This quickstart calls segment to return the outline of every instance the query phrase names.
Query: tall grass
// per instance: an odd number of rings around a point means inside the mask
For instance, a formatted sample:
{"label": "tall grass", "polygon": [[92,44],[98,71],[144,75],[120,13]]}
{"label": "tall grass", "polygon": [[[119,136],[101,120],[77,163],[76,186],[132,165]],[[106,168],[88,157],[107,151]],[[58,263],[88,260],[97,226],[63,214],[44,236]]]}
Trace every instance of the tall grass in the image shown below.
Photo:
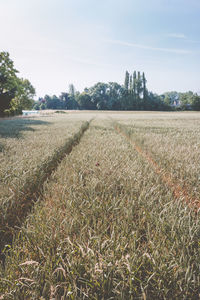
{"label": "tall grass", "polygon": [[199,299],[200,275],[199,271],[200,253],[199,248],[200,222],[198,216],[181,200],[174,201],[172,192],[164,185],[160,176],[156,174],[149,163],[122,136],[115,132],[111,123],[105,120],[98,120],[93,122],[78,146],[67,156],[63,160],[50,179],[44,184],[43,193],[15,239],[13,246],[7,250],[7,256],[5,268],[1,270],[1,278],[0,289],[3,299],[142,299]]}
{"label": "tall grass", "polygon": [[82,123],[90,118],[88,115],[81,115],[78,120],[76,116],[77,115],[69,114],[65,116],[52,116],[37,118],[22,118],[7,120],[1,120],[0,123],[0,206],[2,211],[4,206],[7,206],[7,200],[12,198],[15,193],[24,185],[28,177],[35,173],[37,168],[41,164],[47,159],[52,156],[55,150],[63,145],[64,141],[68,138],[72,137],[75,132],[81,127]]}
{"label": "tall grass", "polygon": [[150,155],[163,171],[171,174],[175,182],[179,183],[182,187],[185,187],[193,198],[200,199],[200,166],[199,162],[200,156],[200,113],[170,113],[154,114],[148,113],[150,114],[144,114],[134,115],[134,117],[123,120],[122,117],[119,121],[120,124],[124,125],[124,128],[129,135],[131,140],[141,147],[146,153]]}
{"label": "tall grass", "polygon": [[69,154],[74,146],[78,144],[83,134],[89,127],[89,123],[85,122],[74,136],[66,141],[63,146],[55,150],[52,156],[45,160],[35,171],[31,176],[27,178],[25,183],[19,189],[12,198],[6,201],[6,208],[5,205],[0,214],[0,230],[1,234],[0,249],[2,249],[6,243],[10,243],[12,239],[14,228],[22,224],[23,220],[41,192],[41,188],[46,179],[47,179],[56,168],[66,154]]}

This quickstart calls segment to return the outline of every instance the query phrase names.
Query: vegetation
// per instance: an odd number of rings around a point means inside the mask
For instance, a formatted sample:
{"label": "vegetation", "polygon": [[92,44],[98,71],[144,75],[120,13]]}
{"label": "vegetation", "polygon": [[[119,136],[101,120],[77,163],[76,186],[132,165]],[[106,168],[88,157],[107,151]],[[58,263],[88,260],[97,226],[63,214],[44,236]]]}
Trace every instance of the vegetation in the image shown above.
{"label": "vegetation", "polygon": [[85,88],[83,93],[76,92],[72,83],[69,87],[69,92],[62,93],[60,97],[47,95],[43,98],[39,98],[39,100],[35,102],[34,109],[40,110],[47,109],[67,109],[71,110],[75,109],[88,110],[149,110],[160,111],[183,110],[200,110],[200,96],[190,91],[185,93],[172,92],[168,92],[162,95],[158,95],[148,91],[147,86],[147,81],[144,72],[142,73],[134,71],[131,76],[127,70],[125,76],[124,85],[121,85],[115,82],[104,83],[100,82],[89,88]]}
{"label": "vegetation", "polygon": [[168,92],[162,95],[161,96],[163,100],[165,103],[178,109],[179,110],[195,110],[199,111],[200,109],[200,96],[196,94],[191,91],[184,93],[172,92]]}
{"label": "vegetation", "polygon": [[100,82],[89,88],[85,88],[84,93],[75,92],[75,89],[73,85],[69,85],[69,93],[62,93],[60,97],[55,96],[55,95],[51,97],[47,95],[43,98],[40,98],[38,102],[36,102],[34,108],[39,110],[40,109],[62,109],[101,110],[171,110],[171,106],[164,102],[162,98],[148,91],[146,87],[146,80],[144,72],[141,77],[139,71],[136,76],[136,73],[135,71],[132,77],[128,72],[126,72],[125,82],[123,86],[115,82],[104,83]]}
{"label": "vegetation", "polygon": [[[4,244],[3,234],[5,225],[7,226],[8,236],[11,230],[8,227],[13,227],[12,222],[22,222],[21,218],[23,214],[23,209],[30,207],[30,203],[26,204],[27,200],[32,195],[33,197],[35,187],[41,185],[46,175],[59,161],[58,157],[64,153],[70,139],[81,126],[84,120],[87,120],[87,116],[77,121],[76,116],[72,115],[67,118],[62,115],[58,117],[51,116],[43,118],[5,120],[0,123],[0,176],[1,180],[0,185],[0,205],[1,207],[0,220],[1,240],[0,245]],[[18,218],[10,211],[16,210]],[[63,146],[67,139],[66,146]],[[29,202],[33,200],[31,198]]]}
{"label": "vegetation", "polygon": [[20,114],[22,111],[22,109],[30,109],[33,105],[33,97],[35,94],[35,89],[27,79],[22,79],[17,77],[18,71],[14,67],[14,63],[10,58],[8,52],[0,52],[0,116],[9,115]]}
{"label": "vegetation", "polygon": [[24,184],[17,190],[13,193],[12,197],[8,198],[4,205],[0,215],[0,225],[1,237],[0,248],[1,248],[12,240],[12,231],[16,226],[20,226],[23,220],[33,203],[33,201],[36,201],[38,194],[44,182],[50,175],[54,170],[65,155],[71,152],[72,148],[78,143],[83,134],[87,129],[90,123],[85,122],[74,136],[66,141],[64,145],[59,148],[50,156],[38,166],[35,170],[31,172],[26,176]]}
{"label": "vegetation", "polygon": [[[157,113],[127,112],[125,113],[98,113],[79,143],[70,154],[65,156],[37,194],[37,201],[31,213],[18,231],[14,235],[13,245],[7,245],[4,250],[5,260],[1,265],[0,286],[1,299],[150,299],[198,299],[200,282],[199,267],[200,256],[199,245],[200,226],[199,211],[199,159],[200,118],[199,113]],[[54,134],[52,130],[42,130],[42,139],[51,131],[51,142],[58,136],[63,137],[63,132],[70,125],[69,115],[58,114],[55,124],[61,122],[63,129]],[[95,114],[74,113],[73,118],[80,124],[86,119],[91,119]],[[3,151],[9,151],[4,145],[1,138]],[[187,186],[190,197],[184,193]],[[18,140],[12,140],[13,146]],[[37,154],[33,152],[32,159]],[[46,124],[41,125],[44,129]]]}
{"label": "vegetation", "polygon": [[14,67],[14,63],[10,58],[8,52],[0,52],[0,116],[8,116],[22,113],[22,109],[29,109],[33,108],[37,110],[53,109],[62,110],[119,110],[149,110],[168,111],[177,109],[182,110],[200,110],[200,96],[190,91],[186,93],[170,92],[164,94],[160,96],[148,91],[147,86],[146,74],[134,71],[131,75],[126,70],[124,83],[123,85],[113,82],[106,83],[100,82],[89,88],[85,88],[83,93],[76,91],[73,84],[69,84],[69,91],[61,93],[59,97],[55,95],[51,96],[47,95],[37,101],[32,101],[35,94],[35,90],[28,79],[21,79],[16,76],[18,72]]}

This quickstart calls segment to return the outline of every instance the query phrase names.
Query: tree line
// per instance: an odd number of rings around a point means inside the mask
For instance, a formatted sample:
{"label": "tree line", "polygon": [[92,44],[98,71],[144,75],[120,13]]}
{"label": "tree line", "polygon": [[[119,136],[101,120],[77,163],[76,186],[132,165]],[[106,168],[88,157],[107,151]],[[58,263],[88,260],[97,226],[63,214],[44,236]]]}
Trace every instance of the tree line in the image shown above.
{"label": "tree line", "polygon": [[43,98],[39,98],[39,99],[35,104],[34,109],[40,110],[41,109],[67,109],[71,110],[75,109],[88,110],[171,110],[171,106],[164,102],[163,99],[158,96],[147,90],[145,74],[140,75],[140,72],[134,71],[131,76],[126,70],[124,85],[121,85],[115,82],[111,82],[107,83],[99,82],[89,88],[85,88],[82,93],[76,91],[74,85],[70,83],[68,92],[63,92],[59,97],[55,95],[51,96],[47,95]]}
{"label": "tree line", "polygon": [[75,109],[88,110],[153,110],[162,111],[185,110],[200,110],[200,96],[190,91],[185,93],[171,92],[167,92],[161,95],[156,94],[148,91],[146,77],[144,72],[142,73],[134,71],[132,74],[127,71],[126,72],[123,86],[115,82],[111,82],[107,83],[99,82],[89,88],[85,88],[82,93],[76,91],[74,85],[70,83],[68,92],[63,92],[59,97],[55,95],[51,96],[47,95],[43,98],[39,98],[35,103],[34,109],[38,110],[43,109],[66,109],[71,110]]}
{"label": "tree line", "polygon": [[134,71],[130,73],[126,71],[123,85],[115,82],[104,83],[99,82],[89,88],[85,88],[83,92],[76,91],[74,85],[70,83],[68,91],[62,92],[60,96],[52,95],[54,96],[46,95],[34,102],[35,90],[29,80],[17,77],[18,72],[14,67],[14,63],[10,58],[8,52],[0,52],[0,116],[18,114],[22,113],[22,109],[34,109],[38,110],[51,109],[57,109],[61,110],[65,109],[70,110],[78,109],[83,110],[155,110],[160,111],[183,110],[200,110],[200,96],[190,91],[186,93],[170,92],[159,95],[148,91],[146,77],[144,72]]}
{"label": "tree line", "polygon": [[184,93],[180,93],[175,91],[170,91],[172,92],[167,92],[160,96],[166,104],[177,110],[194,110],[199,111],[200,109],[200,96],[196,93],[191,92],[193,91],[189,91]]}

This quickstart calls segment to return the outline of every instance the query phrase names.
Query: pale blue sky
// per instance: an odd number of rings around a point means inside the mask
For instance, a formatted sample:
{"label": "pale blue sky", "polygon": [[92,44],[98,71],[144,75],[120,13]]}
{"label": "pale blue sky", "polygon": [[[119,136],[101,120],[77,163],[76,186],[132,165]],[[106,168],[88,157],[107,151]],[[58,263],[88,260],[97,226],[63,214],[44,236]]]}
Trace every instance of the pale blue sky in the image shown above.
{"label": "pale blue sky", "polygon": [[67,91],[69,83],[74,83],[76,89],[82,91],[84,87],[88,87],[99,81],[108,82],[113,80],[123,84],[125,71],[133,72],[135,70],[146,72],[148,90],[159,93],[172,90],[183,91],[191,90],[195,92],[200,91],[200,0],[55,0],[0,0],[0,51],[8,51],[22,77],[28,78],[36,88],[37,96],[43,96],[47,94],[54,94],[58,95],[62,92]]}

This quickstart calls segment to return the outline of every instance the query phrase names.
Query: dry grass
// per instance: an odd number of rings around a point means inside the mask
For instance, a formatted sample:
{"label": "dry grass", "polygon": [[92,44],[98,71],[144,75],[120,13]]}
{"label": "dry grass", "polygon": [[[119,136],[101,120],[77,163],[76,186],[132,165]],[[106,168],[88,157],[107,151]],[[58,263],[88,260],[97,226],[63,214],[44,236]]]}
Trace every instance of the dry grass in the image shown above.
{"label": "dry grass", "polygon": [[[97,119],[93,122],[77,147],[73,149],[70,155],[66,156],[52,176],[43,186],[43,193],[25,223],[22,227],[11,248],[7,248],[7,256],[5,268],[2,267],[0,289],[3,299],[140,299],[198,299],[200,283],[199,267],[200,255],[199,246],[200,224],[198,215],[180,199],[175,201],[173,193],[163,181],[161,176],[155,172],[150,163],[133,148],[129,141],[115,131],[112,123],[99,114]],[[130,122],[140,114],[133,114],[128,122],[126,129],[130,131]],[[144,131],[142,127],[137,136],[143,138]],[[112,114],[113,118],[123,121],[121,116]],[[174,115],[167,115],[173,120]],[[134,138],[131,130],[130,137]],[[141,120],[141,125],[146,122]]]}
{"label": "dry grass", "polygon": [[[1,140],[4,144],[1,159],[2,159],[1,170],[1,187],[0,194],[1,198],[0,207],[0,231],[1,235],[0,246],[0,251],[7,244],[11,243],[15,228],[20,226],[32,206],[34,201],[36,201],[41,189],[43,183],[55,169],[64,156],[72,150],[72,147],[78,143],[82,135],[89,125],[86,121],[83,125],[83,120],[89,117],[85,115],[78,120],[72,116],[65,118],[62,117],[58,118],[39,119],[35,118],[29,118],[25,120],[21,118],[3,121],[0,127],[0,131],[3,138]],[[5,257],[1,254],[1,258]]]}
{"label": "dry grass", "polygon": [[153,114],[134,116],[134,118],[119,122],[124,126],[125,131],[129,134],[131,140],[141,147],[144,152],[152,158],[163,172],[170,174],[175,185],[177,184],[187,191],[190,196],[198,201],[200,198],[200,166],[199,162],[200,156],[200,113],[165,113],[161,114]]}
{"label": "dry grass", "polygon": [[89,120],[88,115],[86,116],[79,117],[79,121],[75,115],[69,115],[65,116],[55,116],[39,118],[19,118],[8,120],[4,120],[0,122],[0,179],[1,177],[0,186],[0,205],[2,210],[7,204],[7,199],[11,198],[26,181],[27,177],[34,173],[40,164],[53,155],[54,151],[58,148],[62,146],[66,139],[72,137],[73,135],[80,127],[84,120]]}
{"label": "dry grass", "polygon": [[200,207],[200,200],[199,198],[195,198],[188,190],[189,186],[184,183],[184,185],[181,184],[179,179],[174,177],[173,172],[169,172],[166,167],[165,169],[161,168],[152,155],[149,151],[145,151],[139,144],[138,142],[135,142],[130,130],[131,129],[127,129],[127,127],[116,122],[113,123],[115,129],[118,133],[123,135],[131,144],[138,153],[151,165],[155,172],[155,174],[161,176],[161,178],[163,182],[173,193],[174,198],[177,199],[184,199],[185,202],[196,211],[198,211]]}

